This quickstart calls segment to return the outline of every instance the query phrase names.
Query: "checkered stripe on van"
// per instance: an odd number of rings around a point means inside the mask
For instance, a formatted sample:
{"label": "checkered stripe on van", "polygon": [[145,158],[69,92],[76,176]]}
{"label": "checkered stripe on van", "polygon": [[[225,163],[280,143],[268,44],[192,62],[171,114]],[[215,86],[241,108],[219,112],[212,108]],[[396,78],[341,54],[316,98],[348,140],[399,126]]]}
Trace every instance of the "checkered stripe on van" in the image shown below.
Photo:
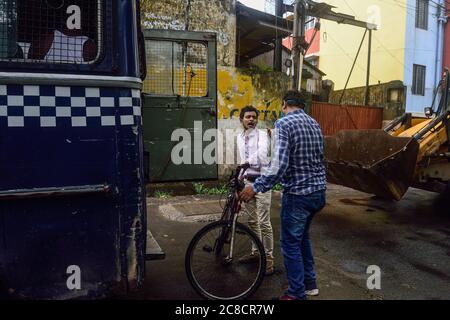
{"label": "checkered stripe on van", "polygon": [[140,91],[133,89],[93,88],[35,85],[0,85],[0,126],[15,127],[25,127],[29,126],[50,127],[68,126],[73,127],[108,126],[114,126],[119,125],[123,126],[141,124],[141,106]]}

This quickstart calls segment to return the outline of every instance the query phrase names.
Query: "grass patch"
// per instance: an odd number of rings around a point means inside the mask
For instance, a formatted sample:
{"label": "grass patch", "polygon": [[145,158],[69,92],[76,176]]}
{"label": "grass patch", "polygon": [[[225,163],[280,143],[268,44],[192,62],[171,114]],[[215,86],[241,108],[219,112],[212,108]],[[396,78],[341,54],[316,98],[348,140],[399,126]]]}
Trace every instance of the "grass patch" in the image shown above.
{"label": "grass patch", "polygon": [[167,191],[156,190],[154,193],[154,195],[156,198],[163,199],[167,199],[171,197],[172,197],[172,193]]}
{"label": "grass patch", "polygon": [[194,190],[196,194],[218,195],[222,195],[227,194],[229,190],[228,189],[226,185],[223,185],[215,187],[210,188],[206,187],[203,183],[193,183]]}

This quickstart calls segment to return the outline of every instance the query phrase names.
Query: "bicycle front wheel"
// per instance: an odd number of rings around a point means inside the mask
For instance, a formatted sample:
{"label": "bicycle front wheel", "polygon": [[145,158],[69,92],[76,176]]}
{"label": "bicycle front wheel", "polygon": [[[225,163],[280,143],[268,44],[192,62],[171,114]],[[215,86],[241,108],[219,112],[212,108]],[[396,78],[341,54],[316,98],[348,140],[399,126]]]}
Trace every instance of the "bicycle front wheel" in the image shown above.
{"label": "bicycle front wheel", "polygon": [[[254,293],[260,285],[264,277],[266,265],[266,260],[263,245],[254,232],[244,225],[237,222],[234,236],[232,257],[230,259],[231,247],[231,226],[225,221],[217,221],[202,228],[193,238],[186,252],[185,265],[187,276],[194,289],[202,296],[208,299],[223,300],[245,299]],[[247,259],[251,253],[252,260]]]}

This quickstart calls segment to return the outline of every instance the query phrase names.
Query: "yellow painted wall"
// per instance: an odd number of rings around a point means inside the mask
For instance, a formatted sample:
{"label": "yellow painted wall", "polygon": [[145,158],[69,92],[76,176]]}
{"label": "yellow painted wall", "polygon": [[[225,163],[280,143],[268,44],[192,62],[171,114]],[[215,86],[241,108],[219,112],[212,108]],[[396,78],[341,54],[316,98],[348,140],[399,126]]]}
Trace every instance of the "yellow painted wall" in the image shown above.
{"label": "yellow painted wall", "polygon": [[[288,89],[289,79],[283,74],[279,73],[259,74],[255,73],[251,74],[245,74],[233,67],[219,67],[217,77],[217,95],[218,99],[217,103],[218,115],[218,120],[238,118],[240,109],[248,105],[254,105],[260,112],[259,120],[272,122],[279,118],[281,110],[282,98],[284,92]],[[147,77],[144,82],[143,88],[144,92],[163,95],[178,94],[185,96],[189,90],[191,96],[205,96],[207,92],[207,78],[206,69],[195,68],[191,69],[195,72],[195,77],[190,81],[190,68],[186,72],[186,87],[184,88],[185,81],[183,68],[176,69],[174,73],[174,82],[166,76],[173,73],[171,71],[164,69],[164,66],[152,66],[147,68]]]}
{"label": "yellow painted wall", "polygon": [[[404,58],[406,23],[406,0],[326,0],[327,3],[336,7],[333,11],[355,16],[357,20],[367,21],[371,19],[381,26],[379,30],[373,31],[372,44],[371,73],[370,84],[382,83],[394,80],[403,80],[404,74]],[[364,29],[352,26],[339,24],[338,23],[321,19],[321,38],[319,68],[328,75],[324,78],[332,80],[335,84],[335,90],[343,89],[363,35]],[[347,88],[357,87],[365,85],[366,79],[368,33]]]}
{"label": "yellow painted wall", "polygon": [[234,68],[219,68],[218,73],[218,119],[227,119],[238,118],[240,109],[248,105],[254,105],[260,112],[259,120],[264,121],[274,121],[279,117],[281,110],[282,96],[287,88],[288,83],[288,79],[280,74],[267,75],[268,81],[265,81],[266,76],[256,75],[247,75]]}
{"label": "yellow painted wall", "polygon": [[234,109],[240,109],[247,105],[249,105],[253,103],[254,90],[250,76],[244,76],[237,72],[233,72],[232,70],[220,69],[218,71],[218,119],[228,119]]}

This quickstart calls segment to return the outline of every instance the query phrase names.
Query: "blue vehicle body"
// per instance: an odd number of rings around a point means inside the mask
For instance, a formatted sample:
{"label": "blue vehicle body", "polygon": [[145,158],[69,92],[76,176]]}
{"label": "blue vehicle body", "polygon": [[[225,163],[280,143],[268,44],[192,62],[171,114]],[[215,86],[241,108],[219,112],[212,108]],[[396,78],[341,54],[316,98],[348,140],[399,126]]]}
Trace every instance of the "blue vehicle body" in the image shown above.
{"label": "blue vehicle body", "polygon": [[[139,31],[138,3],[134,0],[104,0],[102,4],[102,52],[96,63],[79,65],[0,61],[0,290],[8,295],[21,298],[71,298],[81,296],[101,297],[116,291],[122,292],[139,285],[143,281],[144,270],[146,227],[146,211],[142,156],[141,84],[138,45]],[[79,267],[81,287],[74,289],[67,285],[73,275],[71,266]]]}

